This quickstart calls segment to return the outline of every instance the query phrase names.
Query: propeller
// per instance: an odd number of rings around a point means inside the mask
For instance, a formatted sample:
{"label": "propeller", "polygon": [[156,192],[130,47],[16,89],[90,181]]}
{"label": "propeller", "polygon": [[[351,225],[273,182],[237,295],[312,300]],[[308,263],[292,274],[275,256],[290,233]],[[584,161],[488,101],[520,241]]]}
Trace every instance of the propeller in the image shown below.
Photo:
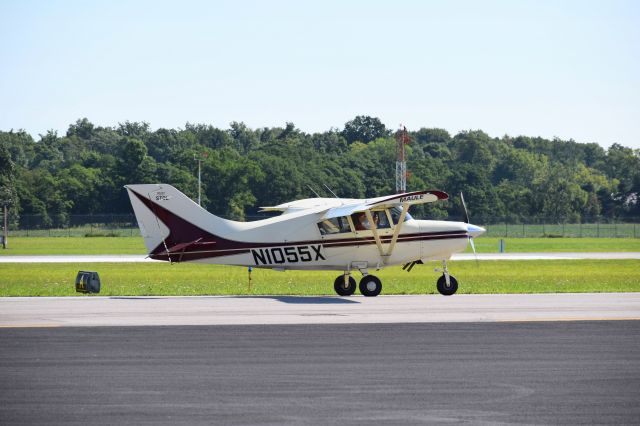
{"label": "propeller", "polygon": [[464,214],[464,222],[468,224],[470,223],[469,218],[468,212],[464,198],[463,194],[464,193],[460,192],[461,203],[462,203]]}
{"label": "propeller", "polygon": [[467,225],[468,237],[469,242],[472,248],[477,265],[479,266],[479,262],[473,238],[473,233],[479,231],[484,232],[484,229],[475,226],[470,224],[469,216],[466,204],[464,198],[463,194],[464,193],[460,192],[460,198],[464,213],[464,221]]}
{"label": "propeller", "polygon": [[[460,192],[460,198],[464,213],[464,221],[467,225],[467,234],[468,240],[472,248],[477,265],[479,266],[479,262],[473,238],[482,234],[486,232],[484,228],[471,224],[470,225],[468,210],[465,202],[464,197],[462,192]],[[424,263],[420,260],[405,263],[402,269],[408,272],[412,270],[415,265]]]}

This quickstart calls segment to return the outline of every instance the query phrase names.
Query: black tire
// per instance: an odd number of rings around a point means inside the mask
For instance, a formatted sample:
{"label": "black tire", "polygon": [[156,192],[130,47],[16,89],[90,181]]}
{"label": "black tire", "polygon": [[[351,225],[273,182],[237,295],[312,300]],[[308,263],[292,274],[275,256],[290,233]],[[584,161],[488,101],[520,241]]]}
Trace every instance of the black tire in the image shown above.
{"label": "black tire", "polygon": [[363,296],[370,297],[374,297],[380,294],[382,289],[382,285],[380,280],[376,277],[372,275],[366,275],[360,280],[359,287],[360,291]]}
{"label": "black tire", "polygon": [[444,274],[437,280],[437,289],[440,294],[447,296],[453,295],[457,291],[458,287],[458,282],[453,276],[449,276],[450,285],[447,287],[446,280]]}
{"label": "black tire", "polygon": [[348,283],[345,287],[344,275],[340,275],[335,279],[334,284],[334,289],[338,295],[343,296],[350,296],[354,294],[356,289],[356,282],[354,278],[350,276],[348,278]]}

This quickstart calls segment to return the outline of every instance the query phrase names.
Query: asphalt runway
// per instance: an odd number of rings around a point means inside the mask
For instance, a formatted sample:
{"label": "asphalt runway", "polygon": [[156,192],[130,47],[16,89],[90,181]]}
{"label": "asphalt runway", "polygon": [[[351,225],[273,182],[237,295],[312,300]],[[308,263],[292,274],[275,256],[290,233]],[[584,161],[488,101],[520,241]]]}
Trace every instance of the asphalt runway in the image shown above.
{"label": "asphalt runway", "polygon": [[527,424],[637,424],[640,417],[640,331],[639,321],[601,321],[587,322],[379,324],[233,326],[0,328],[0,424],[127,424],[144,425],[207,424],[316,425]]}
{"label": "asphalt runway", "polygon": [[[450,260],[455,261],[496,260],[609,260],[640,259],[640,252],[557,252],[553,253],[480,253],[476,255],[467,253],[458,254],[454,254]],[[163,262],[151,259],[144,255],[0,255],[0,263],[114,263]]]}
{"label": "asphalt runway", "polygon": [[108,297],[0,298],[0,425],[25,424],[154,424],[330,425],[495,424],[638,424],[640,405],[640,293],[607,293],[601,294],[471,295],[440,296],[318,297]]}

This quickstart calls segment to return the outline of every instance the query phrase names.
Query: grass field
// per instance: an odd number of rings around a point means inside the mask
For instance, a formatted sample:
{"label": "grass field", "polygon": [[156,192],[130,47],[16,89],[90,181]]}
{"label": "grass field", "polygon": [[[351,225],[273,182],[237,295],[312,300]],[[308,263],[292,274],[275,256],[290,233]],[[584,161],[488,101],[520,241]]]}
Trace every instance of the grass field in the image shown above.
{"label": "grass field", "polygon": [[5,250],[0,250],[0,256],[5,255],[50,255],[55,254],[59,255],[80,254],[92,255],[103,254],[147,254],[142,237],[17,237],[9,239],[9,248]]}
{"label": "grass field", "polygon": [[[163,263],[121,264],[111,263],[89,264],[8,264],[0,264],[0,296],[75,296],[74,283],[76,274],[79,269],[98,271],[102,282],[101,295],[115,296],[138,295],[309,295],[334,294],[333,282],[338,272],[315,272],[254,270],[252,274],[252,289],[248,289],[248,272],[246,268],[195,264],[173,264]],[[459,293],[489,294],[494,293],[600,292],[640,292],[640,260],[585,260],[555,261],[481,261],[478,266],[473,262],[450,262],[450,270],[460,283]],[[415,267],[410,274],[395,266],[375,273],[383,281],[383,294],[417,294],[436,293],[435,282],[438,276],[433,270],[435,262]]]}
{"label": "grass field", "polygon": [[[20,255],[77,254],[95,255],[100,254],[146,254],[145,248],[141,237],[17,237],[9,239],[9,248],[5,250],[0,249],[0,256]],[[640,239],[626,238],[504,238],[507,252],[619,252],[640,251]],[[475,239],[476,248],[479,253],[487,253],[498,252],[500,238],[482,237]],[[470,246],[467,251],[471,251]]]}
{"label": "grass field", "polygon": [[[541,224],[511,224],[501,223],[485,225],[481,220],[473,223],[486,227],[488,237],[499,237],[534,238],[538,237],[617,238],[640,238],[640,223],[602,223],[568,224],[549,223]],[[100,236],[140,236],[139,230],[132,215],[119,216],[103,215],[101,219],[96,215],[95,220],[106,220],[108,223],[98,223],[66,228],[11,230],[12,235],[19,237],[69,237]],[[85,221],[88,217],[82,217]]]}
{"label": "grass field", "polygon": [[[544,252],[640,252],[640,239],[626,238],[502,238],[505,242],[506,248],[506,252],[516,253],[527,252],[531,253]],[[497,253],[499,250],[499,242],[501,238],[483,237],[474,239],[477,252],[482,253]],[[467,247],[467,252],[471,252],[471,248]]]}
{"label": "grass field", "polygon": [[636,238],[640,237],[640,225],[636,223],[600,223],[578,224],[494,224],[486,226],[487,232],[486,236],[491,237],[514,237],[518,238],[539,237],[562,237],[585,238]]}
{"label": "grass field", "polygon": [[[192,264],[119,264],[111,263],[89,264],[74,263],[56,264],[9,264],[0,264],[0,296],[51,296],[76,295],[73,285],[77,271],[81,269],[99,271],[103,285],[101,295],[181,295],[232,294],[282,294],[303,295],[334,294],[332,284],[337,272],[292,272],[280,273],[268,270],[254,270],[251,293],[248,288],[248,274],[245,268]],[[451,271],[460,281],[459,293],[516,293],[640,291],[640,260],[600,261],[575,260],[571,261],[481,261],[479,267],[473,262],[451,262]],[[17,237],[9,239],[10,249],[0,251],[0,256],[23,255],[74,254],[145,254],[145,248],[141,237]],[[640,251],[640,239],[618,238],[505,238],[507,252],[597,252]],[[376,274],[383,280],[384,294],[410,294],[435,293],[435,264],[427,264],[407,273],[399,267],[393,267]],[[478,253],[498,252],[499,238],[481,237],[475,240]]]}

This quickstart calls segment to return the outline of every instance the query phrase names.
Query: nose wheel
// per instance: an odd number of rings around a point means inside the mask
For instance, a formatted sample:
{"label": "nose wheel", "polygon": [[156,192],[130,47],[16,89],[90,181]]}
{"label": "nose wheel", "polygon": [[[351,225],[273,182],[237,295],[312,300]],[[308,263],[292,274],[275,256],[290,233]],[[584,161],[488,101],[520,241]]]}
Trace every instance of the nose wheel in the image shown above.
{"label": "nose wheel", "polygon": [[437,290],[441,295],[448,296],[452,295],[456,292],[458,288],[458,283],[454,276],[449,275],[447,283],[447,278],[444,274],[437,280]]}
{"label": "nose wheel", "polygon": [[446,259],[443,263],[443,269],[436,269],[436,272],[443,272],[442,276],[437,280],[437,289],[440,294],[445,296],[449,296],[455,294],[458,288],[458,284],[457,280],[453,276],[449,274],[447,266]]}

